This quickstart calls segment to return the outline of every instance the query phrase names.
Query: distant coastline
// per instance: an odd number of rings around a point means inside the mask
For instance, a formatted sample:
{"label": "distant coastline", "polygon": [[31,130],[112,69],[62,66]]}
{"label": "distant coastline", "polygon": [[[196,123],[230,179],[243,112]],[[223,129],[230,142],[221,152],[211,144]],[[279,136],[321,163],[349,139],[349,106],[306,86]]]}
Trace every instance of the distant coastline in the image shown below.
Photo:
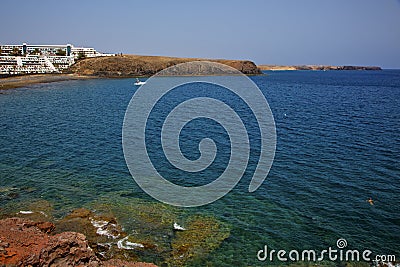
{"label": "distant coastline", "polygon": [[320,70],[324,71],[329,70],[374,70],[374,71],[378,70],[382,70],[382,68],[378,66],[345,66],[341,66],[321,65],[258,65],[258,68],[261,70],[282,71],[280,70]]}

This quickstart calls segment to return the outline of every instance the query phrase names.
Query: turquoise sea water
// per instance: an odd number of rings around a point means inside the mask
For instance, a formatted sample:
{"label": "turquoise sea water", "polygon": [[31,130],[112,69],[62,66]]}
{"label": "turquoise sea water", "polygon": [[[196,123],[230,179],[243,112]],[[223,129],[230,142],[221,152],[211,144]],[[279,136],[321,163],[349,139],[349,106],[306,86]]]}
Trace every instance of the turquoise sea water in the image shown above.
{"label": "turquoise sea water", "polygon": [[[321,72],[317,71],[267,72],[267,76],[251,77],[266,97],[273,112],[277,130],[277,148],[274,163],[264,184],[255,193],[248,193],[247,189],[257,158],[257,150],[252,157],[245,175],[236,188],[221,199],[209,205],[197,208],[183,209],[185,213],[200,213],[209,214],[228,224],[231,229],[230,237],[203,260],[219,266],[256,266],[265,264],[258,261],[256,254],[265,245],[273,249],[311,249],[320,250],[335,246],[338,238],[345,238],[350,249],[370,249],[376,254],[394,254],[400,259],[400,71],[386,70],[373,72],[365,71]],[[122,195],[152,201],[135,183],[130,175],[123,156],[121,141],[122,124],[126,108],[135,90],[132,79],[98,79],[43,84],[0,92],[0,207],[10,206],[33,199],[45,199],[54,205],[56,216],[63,216],[75,208],[87,206],[100,198],[106,198],[110,201],[123,201]],[[207,120],[198,120],[189,125],[182,133],[183,154],[193,159],[199,156],[197,148],[198,141],[207,136],[215,139],[220,146],[220,152],[212,169],[198,177],[191,175],[186,177],[159,160],[158,169],[178,184],[200,185],[211,181],[219,175],[228,158],[229,145],[226,133],[219,125]],[[196,90],[196,94],[221,98],[240,108],[240,100],[204,85]],[[177,103],[192,93],[190,89],[171,95],[171,101],[158,106],[160,115],[170,102]],[[162,151],[155,142],[149,152],[162,159]],[[122,220],[122,224],[129,229],[130,220]],[[257,133],[250,121],[250,135]],[[371,197],[376,205],[370,205],[366,200]],[[151,133],[157,137],[155,126]],[[17,192],[11,198],[8,192]]]}

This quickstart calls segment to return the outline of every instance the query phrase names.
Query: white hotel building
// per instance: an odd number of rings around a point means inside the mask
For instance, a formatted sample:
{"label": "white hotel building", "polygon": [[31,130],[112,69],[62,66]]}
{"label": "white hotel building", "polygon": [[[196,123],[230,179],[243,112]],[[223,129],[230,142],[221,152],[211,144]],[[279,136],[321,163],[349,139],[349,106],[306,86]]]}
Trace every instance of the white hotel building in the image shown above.
{"label": "white hotel building", "polygon": [[0,74],[11,74],[34,73],[55,73],[60,72],[75,63],[75,60],[81,57],[115,56],[112,54],[105,54],[97,52],[94,48],[76,47],[70,44],[64,45],[29,45],[25,43],[21,45],[0,45]]}

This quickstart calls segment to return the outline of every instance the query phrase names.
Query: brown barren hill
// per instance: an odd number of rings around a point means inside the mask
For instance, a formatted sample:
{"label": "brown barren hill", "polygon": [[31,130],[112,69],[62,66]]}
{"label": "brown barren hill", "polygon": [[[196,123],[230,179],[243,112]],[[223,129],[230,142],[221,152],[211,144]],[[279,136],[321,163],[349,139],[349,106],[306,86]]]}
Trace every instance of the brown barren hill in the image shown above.
{"label": "brown barren hill", "polygon": [[250,75],[261,74],[260,70],[252,61],[242,60],[205,59],[193,58],[179,58],[173,57],[151,56],[127,55],[122,56],[100,57],[83,59],[79,61],[70,68],[71,72],[81,75],[87,75],[105,77],[126,77],[147,76],[151,76],[164,69],[181,63],[201,60],[221,63],[232,67],[240,71],[245,74]]}

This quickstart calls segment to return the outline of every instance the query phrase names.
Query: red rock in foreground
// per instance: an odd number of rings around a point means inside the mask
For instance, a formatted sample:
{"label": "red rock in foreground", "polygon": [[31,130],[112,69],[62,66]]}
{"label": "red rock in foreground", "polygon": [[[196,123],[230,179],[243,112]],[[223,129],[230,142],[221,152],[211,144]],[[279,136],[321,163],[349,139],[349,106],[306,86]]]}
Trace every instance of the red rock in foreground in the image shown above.
{"label": "red rock in foreground", "polygon": [[112,260],[104,262],[98,259],[93,251],[89,246],[85,236],[82,234],[74,232],[65,232],[54,235],[47,234],[55,229],[54,223],[46,222],[34,222],[26,219],[18,218],[9,218],[0,221],[0,265],[13,266],[104,266],[109,267],[116,266],[136,266],[134,267],[147,266],[154,267],[154,264],[146,263],[131,263],[119,260]]}

